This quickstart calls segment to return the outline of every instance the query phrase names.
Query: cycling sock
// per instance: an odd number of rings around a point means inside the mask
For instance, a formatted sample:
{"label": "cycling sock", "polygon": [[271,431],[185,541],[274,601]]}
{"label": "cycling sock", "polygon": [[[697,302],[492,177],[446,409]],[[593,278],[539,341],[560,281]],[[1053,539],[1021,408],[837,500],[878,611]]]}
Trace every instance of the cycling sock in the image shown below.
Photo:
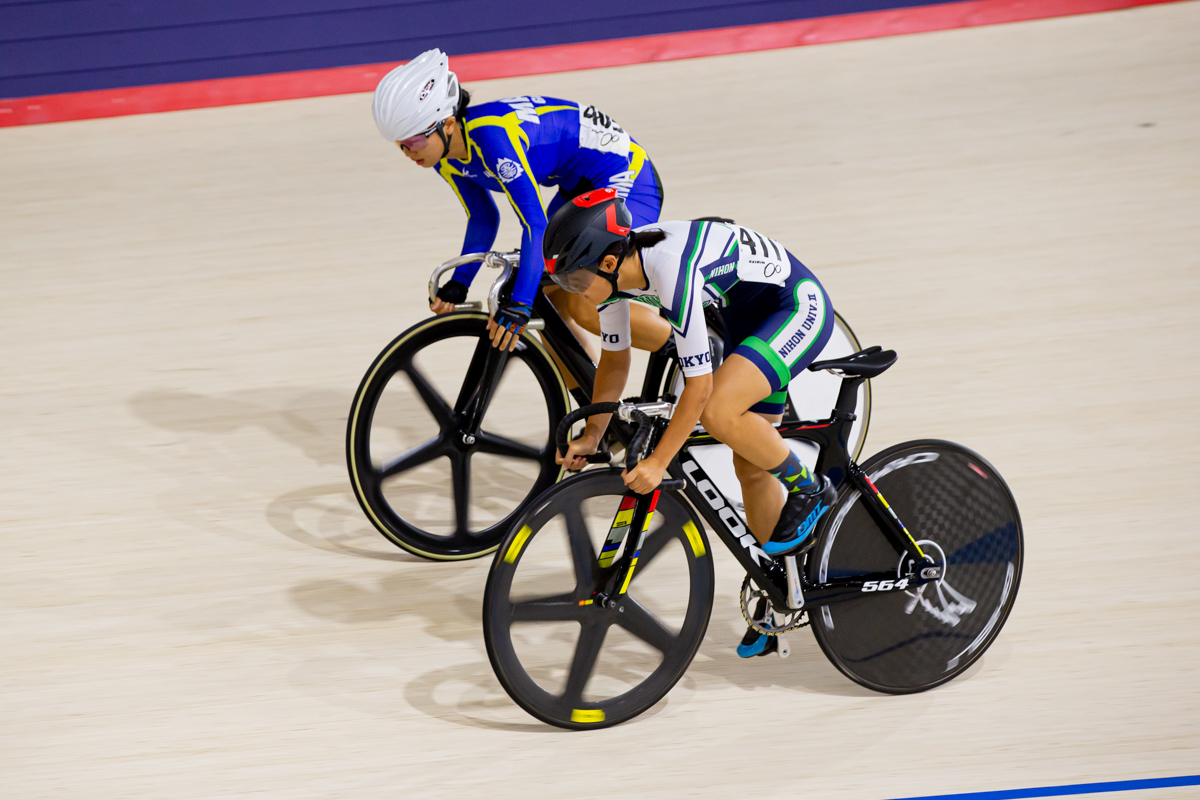
{"label": "cycling sock", "polygon": [[797,458],[796,454],[789,449],[788,455],[780,465],[768,471],[771,475],[781,482],[789,493],[808,492],[816,489],[817,485],[811,473],[801,461]]}

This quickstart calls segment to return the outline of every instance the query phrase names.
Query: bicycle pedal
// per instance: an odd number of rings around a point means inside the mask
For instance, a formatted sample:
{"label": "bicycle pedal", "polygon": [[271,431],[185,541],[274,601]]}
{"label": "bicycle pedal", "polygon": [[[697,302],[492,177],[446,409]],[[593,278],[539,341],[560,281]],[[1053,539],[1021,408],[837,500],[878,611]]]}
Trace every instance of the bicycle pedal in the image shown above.
{"label": "bicycle pedal", "polygon": [[777,634],[775,637],[777,641],[777,647],[776,652],[780,658],[785,659],[789,657],[790,653],[790,646],[786,637],[784,634]]}

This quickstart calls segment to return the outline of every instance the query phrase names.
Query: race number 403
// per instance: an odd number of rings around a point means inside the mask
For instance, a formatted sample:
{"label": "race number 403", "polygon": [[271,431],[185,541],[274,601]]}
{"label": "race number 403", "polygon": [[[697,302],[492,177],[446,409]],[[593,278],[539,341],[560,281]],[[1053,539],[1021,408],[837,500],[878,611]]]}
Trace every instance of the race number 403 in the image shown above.
{"label": "race number 403", "polygon": [[609,116],[590,105],[579,109],[579,141],[581,147],[624,156],[628,156],[630,140],[628,133]]}

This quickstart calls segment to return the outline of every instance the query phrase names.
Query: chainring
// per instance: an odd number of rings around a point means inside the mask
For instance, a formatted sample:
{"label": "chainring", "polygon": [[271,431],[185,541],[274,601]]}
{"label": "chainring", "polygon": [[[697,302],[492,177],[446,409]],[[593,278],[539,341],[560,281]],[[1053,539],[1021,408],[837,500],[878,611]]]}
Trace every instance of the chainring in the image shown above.
{"label": "chainring", "polygon": [[[757,587],[747,574],[742,585],[740,595],[740,605],[743,616],[749,627],[760,633],[773,636],[806,626],[810,623],[806,609],[775,612],[765,591]],[[755,619],[749,607],[759,598],[765,599],[765,613],[761,619]]]}

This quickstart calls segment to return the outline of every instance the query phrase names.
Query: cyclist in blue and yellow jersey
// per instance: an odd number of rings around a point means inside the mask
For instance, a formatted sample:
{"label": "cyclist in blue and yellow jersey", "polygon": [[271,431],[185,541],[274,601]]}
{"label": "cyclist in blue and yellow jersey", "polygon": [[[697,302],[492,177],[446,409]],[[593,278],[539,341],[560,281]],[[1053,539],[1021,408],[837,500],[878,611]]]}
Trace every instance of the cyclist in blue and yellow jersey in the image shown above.
{"label": "cyclist in blue and yellow jersey", "polygon": [[[619,400],[630,369],[630,312],[638,299],[660,306],[673,329],[685,384],[669,424],[653,452],[623,475],[626,485],[640,494],[652,492],[698,422],[734,451],[734,469],[742,488],[748,526],[767,554],[779,558],[811,548],[817,523],[837,497],[829,478],[811,474],[773,426],[782,419],[788,384],[815,360],[832,334],[834,315],[828,296],[813,274],[777,241],[737,224],[704,221],[664,222],[636,228],[624,201],[608,188],[578,196],[551,217],[544,236],[544,256],[553,281],[600,308],[603,349],[595,377],[593,403]],[[571,470],[584,467],[584,456],[595,452],[608,423],[608,414],[590,417],[585,431],[558,460]],[[716,305],[726,327],[725,358],[714,374],[703,306]],[[777,641],[750,628],[737,651],[744,658],[775,650]]]}
{"label": "cyclist in blue and yellow jersey", "polygon": [[[436,169],[457,195],[469,217],[462,254],[485,252],[492,248],[499,226],[499,212],[491,193],[503,193],[522,222],[520,267],[513,291],[488,324],[494,345],[513,347],[529,319],[532,303],[542,277],[542,237],[548,218],[566,201],[595,188],[612,187],[623,199],[638,225],[658,220],[663,196],[660,180],[644,149],[610,117],[592,107],[551,97],[523,96],[470,106],[470,93],[460,87],[445,54],[435,48],[386,74],[376,89],[372,111],[379,131],[419,166]],[[648,308],[640,308],[632,315],[634,346],[655,351],[667,342],[671,326]],[[549,285],[546,292],[562,316],[599,336],[600,326],[595,308]],[[480,264],[460,266],[430,306],[437,313],[446,313],[463,300]],[[559,187],[544,211],[538,185]]]}

